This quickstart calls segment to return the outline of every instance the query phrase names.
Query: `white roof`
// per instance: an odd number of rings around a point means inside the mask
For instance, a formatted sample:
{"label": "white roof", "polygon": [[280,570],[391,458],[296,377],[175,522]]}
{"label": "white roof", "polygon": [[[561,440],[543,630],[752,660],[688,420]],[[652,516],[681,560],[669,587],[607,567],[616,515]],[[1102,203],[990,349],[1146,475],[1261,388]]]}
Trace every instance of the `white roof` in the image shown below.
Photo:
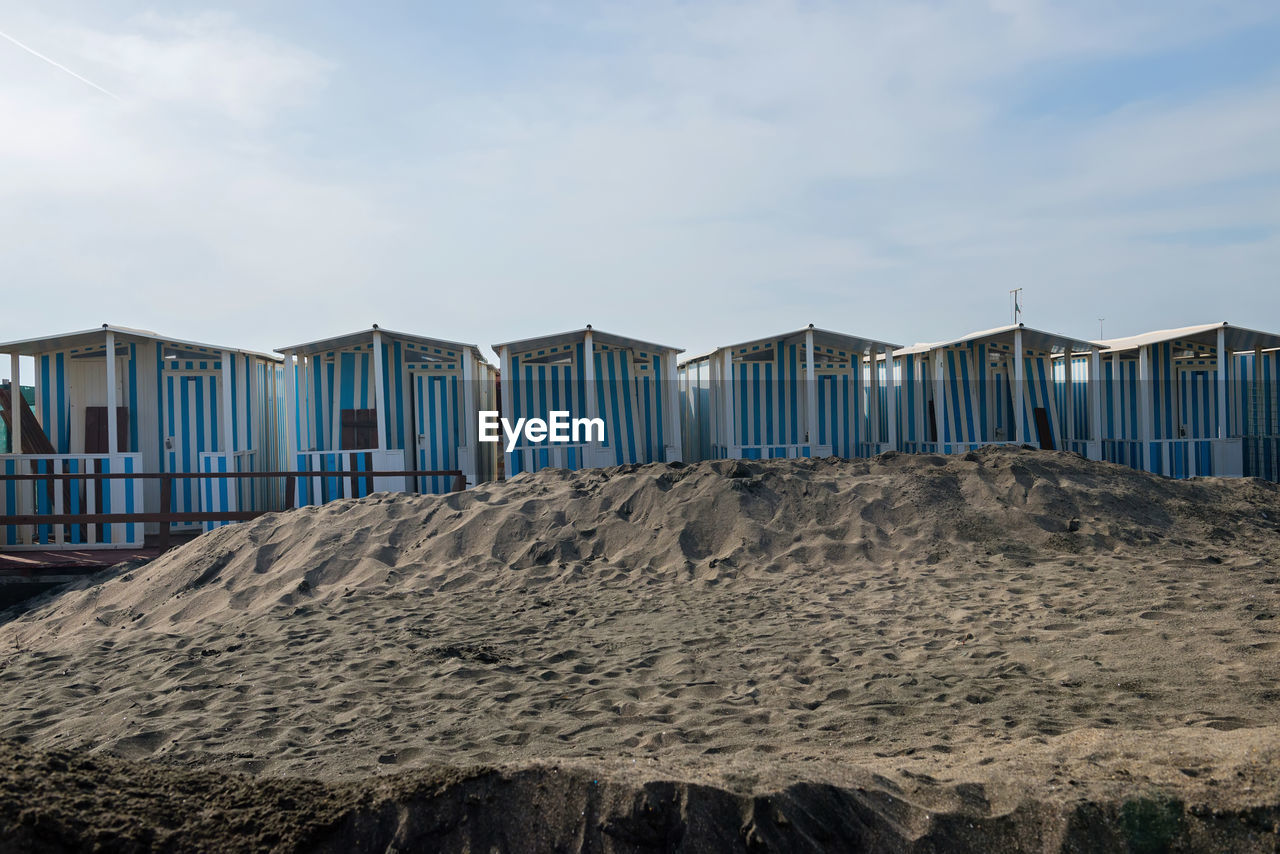
{"label": "white roof", "polygon": [[986,340],[1004,340],[1011,344],[1016,330],[1021,330],[1024,347],[1048,353],[1063,352],[1069,348],[1075,351],[1089,351],[1097,345],[1093,342],[1027,327],[1023,324],[1000,326],[993,329],[970,333],[957,339],[927,343],[919,343],[897,350],[894,355],[898,356],[925,353],[942,348]]}
{"label": "white roof", "polygon": [[1250,351],[1257,348],[1270,349],[1280,347],[1280,335],[1247,329],[1223,322],[1218,323],[1159,330],[1128,337],[1102,340],[1095,342],[1106,353],[1116,353],[1134,350],[1149,345],[1174,341],[1185,341],[1216,347],[1219,329],[1223,331],[1227,348],[1233,351]]}
{"label": "white roof", "polygon": [[182,346],[196,347],[228,353],[238,353],[281,362],[281,356],[239,348],[208,344],[160,335],[152,331],[104,324],[100,327],[86,330],[4,343],[0,343],[0,353],[15,353],[26,356],[31,356],[97,344],[105,344],[105,332],[114,332],[118,338],[154,341]]}
{"label": "white roof", "polygon": [[813,331],[815,346],[839,348],[851,352],[865,353],[869,351],[875,352],[887,349],[896,350],[900,345],[873,339],[817,328],[812,325],[802,329],[720,347],[702,354],[681,361],[681,365],[708,358],[727,349],[734,350],[760,345],[770,345],[780,340],[787,340],[801,338],[809,331]]}
{"label": "white roof", "polygon": [[502,348],[507,347],[517,353],[525,352],[557,344],[577,341],[583,339],[587,331],[591,331],[594,341],[622,348],[683,352],[683,349],[613,334],[588,326],[580,329],[533,338],[491,345],[494,350],[500,352]]}
{"label": "white roof", "polygon": [[276,349],[277,353],[308,355],[347,349],[359,344],[371,343],[373,332],[378,330],[386,338],[397,339],[429,347],[440,347],[459,351],[470,350],[483,362],[487,362],[476,345],[431,338],[385,329],[375,324],[370,328],[351,333],[296,345]]}

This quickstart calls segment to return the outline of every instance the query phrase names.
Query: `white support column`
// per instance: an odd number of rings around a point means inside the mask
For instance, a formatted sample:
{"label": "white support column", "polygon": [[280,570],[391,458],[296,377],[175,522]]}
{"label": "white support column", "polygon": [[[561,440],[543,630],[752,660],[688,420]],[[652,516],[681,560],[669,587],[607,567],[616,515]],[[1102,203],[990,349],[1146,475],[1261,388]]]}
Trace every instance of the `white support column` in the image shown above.
{"label": "white support column", "polygon": [[378,437],[377,450],[382,451],[387,451],[386,430],[386,403],[384,389],[384,370],[382,340],[381,332],[375,326],[372,335],[374,362],[374,392],[376,419]]}
{"label": "white support column", "polygon": [[736,430],[736,419],[734,413],[734,377],[732,367],[732,352],[726,348],[723,354],[722,373],[724,400],[724,444],[728,458],[738,458],[738,448]]}
{"label": "white support column", "polygon": [[[1266,399],[1274,396],[1264,383],[1264,353],[1262,347],[1255,347],[1253,364],[1254,374],[1253,388],[1255,392],[1254,397],[1253,409],[1255,417],[1252,425],[1246,424],[1239,424],[1238,435],[1244,436],[1247,430],[1251,435],[1262,436],[1268,435],[1271,429],[1269,424],[1265,422],[1264,418]],[[1242,418],[1246,415],[1242,406]],[[1242,393],[1238,389],[1237,396]]]}
{"label": "white support column", "polygon": [[219,405],[222,415],[221,431],[222,435],[221,450],[227,457],[230,464],[230,454],[236,450],[233,442],[234,426],[233,416],[232,361],[234,355],[228,351],[223,351],[220,358],[221,366],[221,400]]}
{"label": "white support column", "polygon": [[108,439],[108,453],[113,455],[118,453],[118,430],[116,410],[117,406],[115,340],[115,333],[109,329],[106,333],[106,391]]}
{"label": "white support column", "polygon": [[[814,339],[812,326],[805,331],[805,356],[806,360],[805,381],[806,442],[809,447],[810,455],[814,457],[818,436],[816,389],[816,373]],[[860,360],[860,354],[856,357]]]}
{"label": "white support column", "polygon": [[593,418],[598,417],[599,400],[597,395],[594,354],[594,336],[589,326],[584,335],[584,380],[587,386],[585,390],[587,403],[588,417]]}
{"label": "white support column", "polygon": [[10,433],[12,454],[23,454],[22,435],[22,422],[23,402],[21,396],[20,363],[20,355],[15,352],[10,354],[11,377],[10,394]]}
{"label": "white support column", "polygon": [[[1137,424],[1129,424],[1127,430],[1124,421],[1125,411],[1123,405],[1126,395],[1123,395],[1121,369],[1121,362],[1119,353],[1113,353],[1111,358],[1112,368],[1112,381],[1111,410],[1113,414],[1115,435],[1110,438],[1123,439],[1137,438]],[[1131,430],[1134,436],[1128,435]]]}
{"label": "white support column", "polygon": [[683,460],[681,403],[680,384],[677,367],[678,353],[674,350],[667,350],[664,356],[664,372],[667,418],[666,434],[668,438],[664,452],[667,462],[678,462]]}
{"label": "white support column", "polygon": [[925,367],[924,354],[916,354],[913,360],[913,375],[914,395],[916,399],[915,416],[915,436],[918,443],[928,442],[927,433],[928,428],[926,390],[927,375]]}
{"label": "white support column", "polygon": [[1220,326],[1217,331],[1217,381],[1216,385],[1217,397],[1217,435],[1219,439],[1227,439],[1227,367],[1229,356],[1226,349],[1225,328]]}
{"label": "white support column", "polygon": [[1063,434],[1068,443],[1069,450],[1070,444],[1075,438],[1075,415],[1073,369],[1072,361],[1074,356],[1069,346],[1064,349],[1064,381],[1066,393],[1064,402],[1066,424]]}
{"label": "white support column", "polygon": [[1013,385],[1014,395],[1015,441],[1020,444],[1026,444],[1025,415],[1025,375],[1022,330],[1019,326],[1014,331],[1014,365],[1015,375]]}
{"label": "white support column", "polygon": [[938,349],[930,352],[933,367],[935,387],[933,399],[934,404],[936,441],[939,446],[936,452],[942,452],[941,445],[947,441],[948,410],[946,401],[947,395],[947,385],[945,381],[945,349]]}
{"label": "white support column", "polygon": [[1151,374],[1152,370],[1149,346],[1142,346],[1139,350],[1139,437],[1142,444],[1140,457],[1144,470],[1150,472],[1152,468],[1151,450],[1153,413],[1152,378]]}
{"label": "white support column", "polygon": [[[510,418],[514,422],[517,410],[513,396],[512,387],[512,369],[510,351],[509,347],[502,347],[499,351],[501,404],[499,408],[499,416]],[[504,471],[505,477],[510,477],[511,473],[508,466]],[[500,445],[499,454],[504,452]]]}
{"label": "white support column", "polygon": [[[469,471],[463,471],[468,479],[470,487],[480,483],[478,429],[478,421],[479,401],[477,393],[476,364],[475,354],[466,349],[462,354],[463,384],[463,391],[461,400],[464,443],[464,453],[459,456],[469,462]],[[416,468],[416,461],[409,468]]]}
{"label": "white support column", "polygon": [[300,413],[298,424],[299,430],[299,452],[314,450],[316,445],[313,436],[313,420],[312,387],[310,376],[310,365],[311,357],[299,355],[297,362],[297,374],[301,387],[297,396]]}
{"label": "white support column", "polygon": [[1090,438],[1096,449],[1096,456],[1090,455],[1095,459],[1102,459],[1102,408],[1101,399],[1102,382],[1101,355],[1099,349],[1093,348],[1090,352],[1090,367],[1088,383],[1091,429]]}
{"label": "white support column", "polygon": [[285,354],[284,370],[285,382],[285,437],[284,450],[285,454],[284,471],[297,471],[296,446],[301,420],[296,398],[296,369],[296,354],[292,351]]}
{"label": "white support column", "polygon": [[898,450],[898,423],[900,404],[898,397],[898,390],[901,382],[895,375],[892,348],[886,347],[884,353],[886,375],[888,432],[887,441],[889,450]]}
{"label": "white support column", "polygon": [[883,438],[880,429],[880,385],[878,361],[878,354],[873,346],[868,351],[868,360],[869,364],[868,373],[869,377],[868,390],[869,403],[868,407],[869,419],[869,427],[868,436],[871,442],[878,446]]}

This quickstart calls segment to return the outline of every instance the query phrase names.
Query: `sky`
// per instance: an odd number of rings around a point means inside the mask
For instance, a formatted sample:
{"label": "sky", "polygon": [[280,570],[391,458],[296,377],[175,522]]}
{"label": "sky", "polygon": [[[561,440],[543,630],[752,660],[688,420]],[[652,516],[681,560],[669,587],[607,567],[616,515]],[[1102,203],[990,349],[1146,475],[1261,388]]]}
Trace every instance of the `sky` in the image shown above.
{"label": "sky", "polygon": [[1260,2],[962,0],[931,2],[397,2],[145,3],[0,1],[0,342],[114,324],[192,340],[266,351],[378,324],[397,331],[486,345],[591,325],[694,352],[814,325],[900,344],[945,339],[1010,322],[1009,289],[1021,288],[1025,324],[1084,338],[1111,337],[1218,320],[1280,332],[1280,3]]}

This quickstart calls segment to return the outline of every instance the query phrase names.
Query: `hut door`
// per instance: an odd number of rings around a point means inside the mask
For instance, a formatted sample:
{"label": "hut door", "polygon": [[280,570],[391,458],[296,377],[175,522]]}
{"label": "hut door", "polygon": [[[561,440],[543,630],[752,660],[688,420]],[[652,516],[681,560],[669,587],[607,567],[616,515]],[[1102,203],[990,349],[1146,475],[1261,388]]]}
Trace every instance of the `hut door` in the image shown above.
{"label": "hut door", "polygon": [[[458,468],[457,378],[447,375],[434,375],[415,371],[413,384],[415,409],[414,420],[416,437],[415,450],[416,465],[419,470],[450,470]],[[453,479],[445,476],[418,478],[418,492],[436,494],[452,491]]]}
{"label": "hut door", "polygon": [[[85,410],[85,454],[109,454],[109,435],[106,406],[87,406]],[[128,408],[116,406],[117,422],[117,453],[127,453],[129,449],[130,424]]]}
{"label": "hut door", "polygon": [[[164,401],[162,405],[164,445],[162,460],[165,471],[178,473],[198,472],[201,453],[219,451],[219,379],[216,373],[190,373],[173,371],[164,376]],[[199,511],[199,486],[196,480],[183,479],[172,482],[172,511],[181,513]],[[175,527],[195,527],[197,523],[175,523]]]}

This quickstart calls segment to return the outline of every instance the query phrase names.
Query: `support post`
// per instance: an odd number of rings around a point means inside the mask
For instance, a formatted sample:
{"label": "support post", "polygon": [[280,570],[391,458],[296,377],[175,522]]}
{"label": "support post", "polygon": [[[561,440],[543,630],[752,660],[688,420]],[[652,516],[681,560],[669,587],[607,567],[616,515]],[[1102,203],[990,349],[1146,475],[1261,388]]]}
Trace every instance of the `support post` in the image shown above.
{"label": "support post", "polygon": [[1139,436],[1142,444],[1140,458],[1145,471],[1152,472],[1151,446],[1152,434],[1153,406],[1150,350],[1150,346],[1142,346],[1139,350],[1139,419]]}
{"label": "support post", "polygon": [[1227,368],[1229,356],[1226,349],[1225,327],[1219,327],[1217,331],[1217,381],[1216,385],[1217,397],[1217,435],[1219,439],[1227,439]]}
{"label": "support post", "polygon": [[1102,459],[1102,407],[1101,400],[1102,378],[1100,350],[1096,347],[1090,350],[1090,367],[1088,383],[1089,397],[1089,407],[1091,422],[1091,439],[1097,449],[1095,459]]}
{"label": "support post", "polygon": [[[173,480],[172,476],[166,476],[160,480],[160,507],[162,513],[172,513],[172,488]],[[166,551],[170,545],[170,537],[172,522],[162,520],[159,524],[159,546],[162,551]]]}
{"label": "support post", "polygon": [[925,365],[925,354],[917,354],[912,358],[915,404],[915,442],[918,443],[913,450],[919,453],[923,444],[928,441],[928,418],[926,392],[927,372]]}
{"label": "support post", "polygon": [[382,340],[382,334],[375,325],[372,335],[374,362],[375,408],[378,437],[377,450],[382,451],[387,451],[386,422],[386,396],[384,392],[384,370]]}
{"label": "support post", "polygon": [[[22,428],[23,401],[21,397],[20,362],[20,355],[15,352],[10,354],[11,379],[10,392],[10,428],[11,450],[13,454],[23,454]],[[46,395],[49,390],[45,390]]]}
{"label": "support post", "polygon": [[805,438],[811,457],[815,455],[815,447],[818,438],[817,421],[816,382],[815,350],[814,345],[813,328],[811,324],[805,332],[805,352],[806,356],[805,387],[805,393],[806,431]]}
{"label": "support post", "polygon": [[[1264,353],[1262,347],[1258,345],[1254,351],[1253,367],[1254,371],[1254,379],[1252,387],[1254,391],[1253,402],[1253,410],[1254,416],[1252,425],[1240,425],[1239,435],[1245,435],[1246,427],[1250,435],[1261,437],[1269,434],[1271,429],[1266,420],[1267,404],[1267,399],[1272,396],[1264,382]],[[1272,389],[1276,388],[1273,383]]]}
{"label": "support post", "polygon": [[1022,329],[1020,325],[1014,331],[1014,364],[1015,374],[1013,386],[1015,398],[1014,404],[1015,426],[1015,441],[1020,445],[1026,443],[1025,417],[1025,377]]}
{"label": "support post", "polygon": [[900,379],[895,374],[892,348],[886,347],[884,351],[887,397],[888,450],[898,450],[898,422],[900,406],[898,391],[900,384]]}
{"label": "support post", "polygon": [[947,430],[949,415],[946,399],[947,397],[945,377],[945,349],[938,349],[930,352],[935,382],[934,397],[935,426],[937,448],[936,452],[943,453],[943,446],[947,441]]}
{"label": "support post", "polygon": [[296,451],[300,432],[301,415],[296,398],[297,379],[296,374],[298,368],[296,352],[291,351],[285,354],[284,370],[285,382],[285,420],[284,471],[297,471]]}
{"label": "support post", "polygon": [[233,354],[229,351],[223,351],[221,355],[221,381],[222,391],[220,405],[222,416],[222,441],[221,446],[223,453],[227,455],[228,470],[232,470],[231,465],[231,454],[236,450],[234,446],[234,423],[232,415],[233,407],[232,372],[232,364]]}
{"label": "support post", "polygon": [[736,419],[734,413],[734,377],[732,367],[732,352],[726,348],[723,353],[722,381],[724,392],[724,410],[725,414],[724,425],[724,445],[728,459],[738,458],[739,453],[737,441]]}
{"label": "support post", "polygon": [[664,355],[664,372],[667,419],[667,435],[668,439],[665,443],[664,454],[666,462],[678,462],[683,460],[681,402],[680,385],[677,368],[678,353],[674,350],[667,350]]}
{"label": "support post", "polygon": [[1063,434],[1068,444],[1068,451],[1075,438],[1075,415],[1073,369],[1072,361],[1074,356],[1071,349],[1068,345],[1064,350],[1064,377],[1066,393],[1064,403],[1066,424]]}
{"label": "support post", "polygon": [[109,329],[106,333],[106,390],[108,437],[108,454],[113,455],[118,453],[118,430],[116,410],[117,406],[115,348],[115,333]]}
{"label": "support post", "polygon": [[868,438],[874,446],[872,453],[878,452],[882,436],[880,430],[880,408],[878,354],[875,348],[871,347],[868,351],[868,360],[869,364],[868,403],[869,423]]}
{"label": "support post", "polygon": [[[513,423],[518,416],[518,409],[512,394],[512,371],[510,347],[502,347],[498,353],[500,366],[501,403],[499,416],[510,418]],[[508,465],[504,470],[504,475],[509,478],[512,474]],[[501,444],[498,453],[503,453]]]}
{"label": "support post", "polygon": [[463,378],[462,411],[464,444],[467,451],[462,457],[470,462],[470,471],[464,471],[464,476],[469,477],[472,485],[478,484],[480,480],[479,475],[478,417],[479,405],[477,390],[475,355],[469,350],[464,350],[462,357]]}

